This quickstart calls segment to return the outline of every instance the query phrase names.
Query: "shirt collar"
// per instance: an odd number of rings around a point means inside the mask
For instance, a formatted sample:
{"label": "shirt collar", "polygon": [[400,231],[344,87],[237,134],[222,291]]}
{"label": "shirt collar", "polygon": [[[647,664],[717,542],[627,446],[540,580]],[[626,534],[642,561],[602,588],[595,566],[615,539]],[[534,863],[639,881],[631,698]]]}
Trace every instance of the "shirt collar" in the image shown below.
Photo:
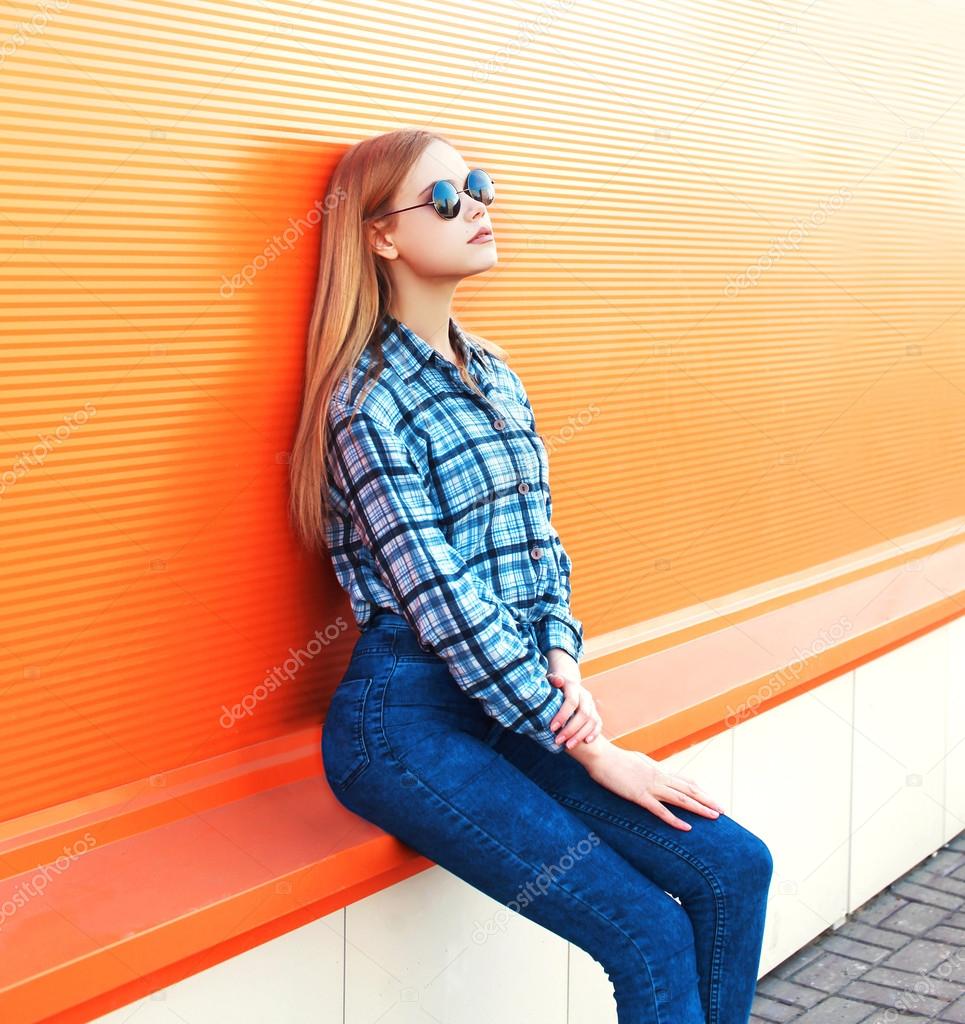
{"label": "shirt collar", "polygon": [[[388,361],[408,385],[432,357],[444,358],[436,350],[404,323],[385,312],[381,324],[381,335],[383,351]],[[473,357],[482,364],[482,357],[485,350],[480,344],[469,337],[454,320],[450,318],[450,338],[454,337],[467,356],[467,365],[471,370]]]}

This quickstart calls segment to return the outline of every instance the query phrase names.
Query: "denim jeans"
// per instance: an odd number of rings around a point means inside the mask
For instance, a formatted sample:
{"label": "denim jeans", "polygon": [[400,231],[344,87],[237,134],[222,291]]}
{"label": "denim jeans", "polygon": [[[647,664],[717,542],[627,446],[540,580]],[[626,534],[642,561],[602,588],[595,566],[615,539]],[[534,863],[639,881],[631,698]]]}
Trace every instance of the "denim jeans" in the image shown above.
{"label": "denim jeans", "polygon": [[764,842],[723,812],[714,820],[671,804],[672,812],[692,825],[690,832],[673,828],[647,810],[599,785],[569,753],[551,754],[530,738],[503,728],[457,686],[443,658],[424,649],[402,616],[382,611],[360,635],[347,669],[333,696],[322,731],[324,774],[340,803],[499,902],[588,952],[603,968],[613,986],[619,1024],[747,1024],[756,984],[773,859]]}

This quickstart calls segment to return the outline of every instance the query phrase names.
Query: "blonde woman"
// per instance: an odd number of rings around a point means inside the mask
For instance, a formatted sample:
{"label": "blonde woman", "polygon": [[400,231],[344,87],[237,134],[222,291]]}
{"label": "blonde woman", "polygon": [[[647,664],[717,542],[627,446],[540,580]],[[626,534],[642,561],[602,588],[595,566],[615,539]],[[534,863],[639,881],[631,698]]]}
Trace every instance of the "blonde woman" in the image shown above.
{"label": "blonde woman", "polygon": [[349,148],[334,170],[326,193],[318,287],[310,329],[303,410],[292,458],[292,514],[305,545],[327,551],[361,633],[325,717],[321,747],[326,780],[341,803],[498,901],[580,947],[601,963],[612,983],[620,1024],[747,1024],[756,981],[772,862],[767,845],[732,819],[694,780],[663,771],[656,760],[609,743],[591,694],[582,684],[583,626],[570,610],[571,562],[552,523],[547,458],[523,384],[500,348],[466,331],[451,312],[459,281],[489,270],[498,261],[491,213],[497,182],[436,133],[406,129],[366,139]]}

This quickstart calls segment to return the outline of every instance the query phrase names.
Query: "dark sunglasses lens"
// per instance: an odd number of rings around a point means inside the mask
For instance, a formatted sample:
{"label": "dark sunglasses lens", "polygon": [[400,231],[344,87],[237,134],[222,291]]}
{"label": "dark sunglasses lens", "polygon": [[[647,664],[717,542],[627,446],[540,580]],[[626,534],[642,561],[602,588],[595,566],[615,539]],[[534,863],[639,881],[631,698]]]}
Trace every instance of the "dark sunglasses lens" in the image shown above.
{"label": "dark sunglasses lens", "polygon": [[470,171],[467,181],[466,189],[471,197],[487,206],[492,203],[495,197],[495,189],[493,181],[487,172],[478,168]]}
{"label": "dark sunglasses lens", "polygon": [[434,184],[432,192],[432,201],[436,210],[440,216],[446,219],[451,219],[458,215],[461,206],[460,197],[455,187],[449,181],[441,180]]}

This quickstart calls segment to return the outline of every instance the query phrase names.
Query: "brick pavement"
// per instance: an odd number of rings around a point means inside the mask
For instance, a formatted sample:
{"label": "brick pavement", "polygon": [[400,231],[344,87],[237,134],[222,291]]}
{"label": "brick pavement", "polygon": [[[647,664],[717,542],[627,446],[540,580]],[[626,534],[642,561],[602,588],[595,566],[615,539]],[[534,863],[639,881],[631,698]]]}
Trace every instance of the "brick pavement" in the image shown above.
{"label": "brick pavement", "polygon": [[829,929],[759,980],[751,1024],[916,1024],[927,1021],[965,1024],[965,831],[848,916],[848,921],[836,929]]}

